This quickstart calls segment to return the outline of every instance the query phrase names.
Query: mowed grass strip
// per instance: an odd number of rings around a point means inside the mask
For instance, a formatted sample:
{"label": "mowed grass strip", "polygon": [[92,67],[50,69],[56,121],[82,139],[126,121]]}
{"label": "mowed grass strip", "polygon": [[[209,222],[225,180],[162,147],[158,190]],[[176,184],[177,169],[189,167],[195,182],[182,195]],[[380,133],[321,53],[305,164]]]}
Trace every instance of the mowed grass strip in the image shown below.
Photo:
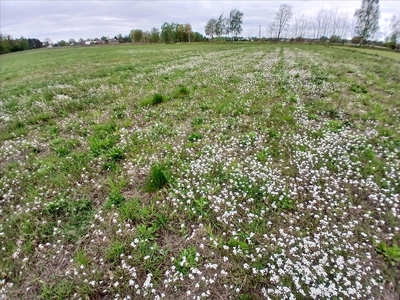
{"label": "mowed grass strip", "polygon": [[400,62],[400,53],[393,51],[385,50],[371,49],[352,47],[339,47],[335,46],[335,48],[345,49],[348,50],[361,52],[373,55],[375,55],[392,59],[396,61]]}

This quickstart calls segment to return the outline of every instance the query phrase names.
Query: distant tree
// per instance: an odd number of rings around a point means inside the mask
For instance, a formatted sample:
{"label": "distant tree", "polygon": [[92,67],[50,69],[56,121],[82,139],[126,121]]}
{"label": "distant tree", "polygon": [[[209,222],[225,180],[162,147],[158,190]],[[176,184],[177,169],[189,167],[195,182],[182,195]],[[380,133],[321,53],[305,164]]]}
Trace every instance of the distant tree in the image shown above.
{"label": "distant tree", "polygon": [[150,42],[154,43],[158,43],[160,40],[160,33],[159,29],[155,28],[152,28],[150,32]]}
{"label": "distant tree", "polygon": [[280,38],[280,37],[283,31],[287,29],[289,25],[289,21],[291,20],[292,16],[293,15],[291,6],[290,6],[286,4],[282,4],[279,8],[278,12],[276,14],[274,21],[270,26],[271,31],[275,33],[277,38],[278,43]]}
{"label": "distant tree", "polygon": [[189,25],[188,23],[183,25],[183,33],[184,31],[186,42],[187,40],[190,44],[192,32],[192,28],[190,24]]}
{"label": "distant tree", "polygon": [[362,37],[356,36],[352,38],[350,42],[353,44],[361,44],[362,42]]}
{"label": "distant tree", "polygon": [[205,26],[205,34],[213,39],[215,34],[216,34],[216,26],[218,21],[214,18],[213,18],[209,20]]}
{"label": "distant tree", "polygon": [[11,47],[8,39],[7,36],[0,34],[0,54],[3,54],[11,52]]}
{"label": "distant tree", "polygon": [[52,45],[53,43],[51,39],[49,38],[45,38],[44,42],[44,46],[46,47]]}
{"label": "distant tree", "polygon": [[242,26],[243,22],[243,13],[236,9],[232,9],[230,13],[228,26],[229,30],[227,31],[231,32],[236,38],[243,30]]}
{"label": "distant tree", "polygon": [[227,30],[227,19],[224,18],[222,13],[217,20],[215,28],[215,34],[219,37],[220,37],[225,34],[226,34]]}
{"label": "distant tree", "polygon": [[131,41],[135,43],[140,43],[142,41],[143,35],[143,31],[140,29],[134,29],[133,30],[132,29],[130,34],[131,38]]}
{"label": "distant tree", "polygon": [[124,36],[123,39],[124,43],[130,43],[131,41],[131,39],[130,34],[128,34]]}
{"label": "distant tree", "polygon": [[390,39],[392,43],[396,44],[400,44],[400,14],[397,18],[394,14],[390,22],[390,26],[391,34]]}
{"label": "distant tree", "polygon": [[362,0],[361,7],[355,11],[354,17],[356,18],[356,26],[355,30],[357,35],[361,37],[360,45],[365,40],[370,39],[376,33],[379,28],[379,19],[380,15],[379,6],[379,0]]}
{"label": "distant tree", "polygon": [[[85,45],[85,40],[82,38],[80,38],[78,43],[80,44],[78,45]],[[107,40],[106,39],[106,41],[107,41]]]}
{"label": "distant tree", "polygon": [[71,38],[70,37],[68,44],[71,45],[75,45],[76,43],[75,39]]}
{"label": "distant tree", "polygon": [[176,26],[175,37],[176,37],[175,40],[177,42],[186,42],[186,37],[184,29],[184,25],[183,24],[179,24]]}
{"label": "distant tree", "polygon": [[341,37],[336,35],[332,35],[329,39],[329,42],[332,43],[340,43],[342,41]]}
{"label": "distant tree", "polygon": [[196,42],[202,42],[207,40],[206,37],[205,37],[200,33],[198,32],[194,32],[193,35],[193,41]]}
{"label": "distant tree", "polygon": [[38,49],[43,47],[43,45],[41,41],[37,39],[33,38],[33,39],[28,38],[30,39],[28,39],[29,49]]}
{"label": "distant tree", "polygon": [[105,36],[101,36],[100,40],[101,39],[102,41],[106,41],[109,39]]}
{"label": "distant tree", "polygon": [[[15,52],[27,50],[29,49],[29,44],[28,40],[22,37],[19,39],[14,39],[9,35],[7,35],[6,38],[7,42],[2,43],[7,47],[3,47],[3,48],[11,50],[8,52]],[[9,48],[6,46],[9,45]]]}
{"label": "distant tree", "polygon": [[142,40],[140,40],[144,43],[150,43],[151,37],[151,35],[149,31],[143,31],[143,33]]}
{"label": "distant tree", "polygon": [[331,22],[331,10],[327,10],[323,8],[321,9],[320,9],[316,15],[317,33],[317,38],[322,36],[326,37],[330,34],[328,33]]}
{"label": "distant tree", "polygon": [[58,46],[67,46],[67,42],[64,40],[62,40],[58,42]]}
{"label": "distant tree", "polygon": [[165,22],[162,26],[161,29],[161,40],[165,43],[169,44],[170,43],[174,43],[176,40],[176,29],[175,31],[176,24],[172,23]]}
{"label": "distant tree", "polygon": [[292,27],[292,33],[295,38],[303,38],[306,34],[309,23],[309,18],[303,13],[299,13],[294,16],[294,21],[291,27]]}
{"label": "distant tree", "polygon": [[118,34],[116,38],[119,42],[120,43],[124,43],[124,40],[122,34]]}

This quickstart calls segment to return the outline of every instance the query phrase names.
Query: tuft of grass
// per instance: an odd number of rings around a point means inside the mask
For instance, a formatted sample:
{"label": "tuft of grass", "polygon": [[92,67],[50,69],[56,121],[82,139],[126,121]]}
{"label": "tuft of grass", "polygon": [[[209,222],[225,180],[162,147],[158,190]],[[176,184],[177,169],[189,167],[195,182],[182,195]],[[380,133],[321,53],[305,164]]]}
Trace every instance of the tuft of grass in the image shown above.
{"label": "tuft of grass", "polygon": [[296,208],[294,201],[287,196],[272,196],[272,203],[279,209],[277,210],[288,211],[294,211]]}
{"label": "tuft of grass", "polygon": [[188,88],[184,86],[180,85],[176,92],[176,96],[179,97],[184,97],[188,95],[190,94],[188,93],[190,93]]}
{"label": "tuft of grass", "polygon": [[86,266],[88,265],[90,260],[89,259],[86,254],[82,249],[78,250],[74,258],[75,262],[79,265],[78,266],[84,265],[82,266]]}
{"label": "tuft of grass", "polygon": [[170,176],[169,171],[165,165],[161,164],[156,164],[151,167],[150,172],[145,185],[145,191],[148,192],[154,192],[160,190],[170,182],[169,178]]}
{"label": "tuft of grass", "polygon": [[194,118],[191,123],[193,125],[191,126],[202,125],[204,123],[204,119],[202,118]]}
{"label": "tuft of grass", "polygon": [[128,220],[135,221],[140,219],[140,204],[139,199],[134,199],[126,202],[119,208],[119,214],[123,220]]}
{"label": "tuft of grass", "polygon": [[[65,240],[75,242],[87,232],[87,226],[92,217],[93,209],[91,201],[88,199],[83,199],[75,201],[71,201],[70,199],[65,199],[61,198],[49,203],[42,209],[42,214],[51,220],[37,229],[37,233],[32,233],[45,240],[52,238],[53,229],[56,225],[56,220],[65,219],[61,228]],[[30,223],[25,223],[25,231],[30,231]]]}
{"label": "tuft of grass", "polygon": [[113,148],[108,152],[108,156],[112,161],[116,162],[121,160],[124,159],[125,155],[124,150],[120,148]]}
{"label": "tuft of grass", "polygon": [[377,251],[380,255],[381,254],[388,260],[391,265],[395,265],[395,264],[400,262],[400,247],[394,244],[393,246],[389,246],[385,243],[384,242],[380,242],[377,247]]}
{"label": "tuft of grass", "polygon": [[102,153],[114,147],[116,143],[116,141],[115,137],[109,135],[104,138],[97,137],[93,136],[94,137],[89,138],[89,145],[90,149],[94,156],[98,156]]}
{"label": "tuft of grass", "polygon": [[357,84],[353,84],[350,88],[351,91],[355,93],[367,93],[367,90],[363,87]]}
{"label": "tuft of grass", "polygon": [[125,246],[122,242],[118,241],[113,241],[105,250],[105,256],[106,260],[107,260],[114,263],[118,263],[122,254],[124,253]]}
{"label": "tuft of grass", "polygon": [[203,135],[200,133],[197,132],[190,134],[188,138],[188,139],[190,142],[194,142],[198,140],[202,139]]}
{"label": "tuft of grass", "polygon": [[189,274],[190,270],[193,268],[197,268],[198,264],[197,252],[195,247],[194,246],[190,246],[190,247],[184,249],[180,252],[179,259],[175,260],[174,263],[176,270],[185,276]]}
{"label": "tuft of grass", "polygon": [[72,294],[74,290],[74,284],[65,280],[53,285],[49,285],[43,284],[43,285],[40,297],[42,299],[57,299],[59,300],[69,298]]}
{"label": "tuft of grass", "polygon": [[106,208],[110,208],[114,206],[119,207],[126,199],[118,189],[112,189],[108,195],[105,205]]}
{"label": "tuft of grass", "polygon": [[46,112],[41,112],[43,113],[39,113],[29,118],[28,119],[28,124],[38,124],[46,122],[48,122],[51,118],[52,117],[50,113]]}
{"label": "tuft of grass", "polygon": [[154,94],[152,98],[144,100],[141,102],[141,106],[145,106],[156,105],[160,104],[166,101],[163,95],[158,93],[156,94]]}
{"label": "tuft of grass", "polygon": [[68,140],[60,138],[56,138],[58,139],[53,140],[50,145],[52,150],[58,155],[56,156],[64,156],[68,155],[75,146],[76,146],[77,142],[73,140]]}

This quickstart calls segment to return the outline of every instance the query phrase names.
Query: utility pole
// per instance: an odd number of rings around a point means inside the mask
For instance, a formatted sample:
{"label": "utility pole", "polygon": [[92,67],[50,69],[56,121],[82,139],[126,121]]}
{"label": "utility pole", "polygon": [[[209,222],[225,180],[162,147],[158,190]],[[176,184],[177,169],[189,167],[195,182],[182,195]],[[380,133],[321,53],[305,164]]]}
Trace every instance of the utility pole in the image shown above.
{"label": "utility pole", "polygon": [[261,38],[261,25],[259,25],[259,41]]}

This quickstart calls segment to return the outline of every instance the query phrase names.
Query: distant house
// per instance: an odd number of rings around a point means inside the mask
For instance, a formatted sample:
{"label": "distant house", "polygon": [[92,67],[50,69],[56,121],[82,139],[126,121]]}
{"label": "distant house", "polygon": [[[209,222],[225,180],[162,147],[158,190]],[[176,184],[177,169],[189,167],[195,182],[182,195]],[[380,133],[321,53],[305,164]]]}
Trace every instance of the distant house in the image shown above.
{"label": "distant house", "polygon": [[85,45],[89,45],[93,42],[90,41],[85,41]]}
{"label": "distant house", "polygon": [[100,44],[104,44],[104,41],[100,40],[96,40],[95,39],[94,44],[99,45]]}
{"label": "distant house", "polygon": [[118,40],[114,38],[110,38],[109,40],[108,38],[108,44],[117,44],[120,42]]}

